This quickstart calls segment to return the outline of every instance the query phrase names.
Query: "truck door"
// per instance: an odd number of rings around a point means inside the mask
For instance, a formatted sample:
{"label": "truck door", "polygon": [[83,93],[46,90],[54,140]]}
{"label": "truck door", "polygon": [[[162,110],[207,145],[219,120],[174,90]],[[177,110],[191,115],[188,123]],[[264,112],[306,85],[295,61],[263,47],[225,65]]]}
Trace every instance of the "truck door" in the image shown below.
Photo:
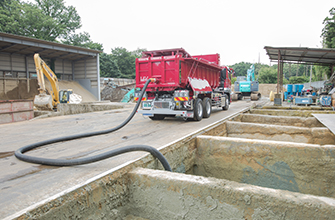
{"label": "truck door", "polygon": [[224,83],[226,79],[226,70],[227,72],[226,66],[225,68],[221,70],[220,77],[220,87],[224,88]]}

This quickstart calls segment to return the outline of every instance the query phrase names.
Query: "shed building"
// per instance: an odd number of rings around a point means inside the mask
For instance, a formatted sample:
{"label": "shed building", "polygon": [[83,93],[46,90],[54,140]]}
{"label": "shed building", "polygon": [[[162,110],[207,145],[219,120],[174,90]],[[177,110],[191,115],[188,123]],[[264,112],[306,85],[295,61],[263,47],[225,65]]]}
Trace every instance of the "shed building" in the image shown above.
{"label": "shed building", "polygon": [[102,51],[89,49],[73,46],[26,37],[10,34],[0,32],[0,93],[5,93],[12,88],[10,88],[12,81],[26,81],[28,85],[27,88],[29,93],[29,83],[30,79],[36,79],[36,71],[33,57],[35,53],[39,53],[41,58],[52,68],[57,76],[59,80],[71,80],[76,81],[95,96],[100,101],[100,83],[99,60],[99,53]]}

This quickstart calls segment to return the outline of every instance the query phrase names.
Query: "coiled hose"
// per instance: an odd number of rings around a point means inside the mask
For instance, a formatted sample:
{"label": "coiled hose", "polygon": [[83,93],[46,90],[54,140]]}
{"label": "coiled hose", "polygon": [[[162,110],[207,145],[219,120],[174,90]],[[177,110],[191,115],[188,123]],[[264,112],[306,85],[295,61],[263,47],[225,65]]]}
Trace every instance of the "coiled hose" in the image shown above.
{"label": "coiled hose", "polygon": [[67,160],[61,159],[52,159],[42,158],[24,155],[24,153],[39,147],[55,143],[89,137],[94,136],[101,135],[113,132],[118,130],[125,126],[133,117],[138,109],[145,91],[150,82],[154,82],[156,79],[148,79],[145,84],[139,96],[139,99],[134,108],[132,112],[124,122],[117,126],[113,128],[105,130],[99,131],[73,135],[51,139],[39,142],[25,146],[15,151],[15,157],[23,161],[45,165],[58,166],[69,166],[86,164],[91,163],[112,157],[118,155],[129,152],[136,151],[146,151],[159,160],[163,166],[166,171],[172,171],[170,166],[168,162],[164,156],[156,149],[152,147],[145,145],[133,145],[124,147],[107,152],[97,155],[83,158]]}

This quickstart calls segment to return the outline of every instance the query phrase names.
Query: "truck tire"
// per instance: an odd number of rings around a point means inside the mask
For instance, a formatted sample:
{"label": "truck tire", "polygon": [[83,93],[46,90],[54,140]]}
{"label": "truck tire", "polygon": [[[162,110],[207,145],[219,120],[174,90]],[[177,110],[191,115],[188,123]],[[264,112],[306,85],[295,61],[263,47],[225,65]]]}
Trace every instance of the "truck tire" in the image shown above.
{"label": "truck tire", "polygon": [[202,102],[203,104],[203,118],[209,118],[211,114],[212,110],[212,108],[211,99],[207,97],[205,97]]}
{"label": "truck tire", "polygon": [[227,95],[224,95],[225,99],[225,106],[221,108],[224,110],[228,110],[229,108],[229,100]]}
{"label": "truck tire", "polygon": [[163,120],[165,117],[165,115],[162,115],[154,114],[154,116],[148,117],[152,120]]}
{"label": "truck tire", "polygon": [[203,107],[202,100],[198,98],[194,101],[194,120],[197,121],[201,121],[203,117]]}

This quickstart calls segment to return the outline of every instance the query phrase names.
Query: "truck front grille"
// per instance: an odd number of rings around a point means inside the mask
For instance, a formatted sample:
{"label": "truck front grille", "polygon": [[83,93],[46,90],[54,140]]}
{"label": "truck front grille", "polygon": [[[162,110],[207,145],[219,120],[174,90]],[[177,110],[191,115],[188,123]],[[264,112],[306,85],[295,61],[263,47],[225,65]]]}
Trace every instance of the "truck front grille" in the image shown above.
{"label": "truck front grille", "polygon": [[169,108],[169,102],[167,102],[155,101],[154,103],[154,107],[157,108]]}

